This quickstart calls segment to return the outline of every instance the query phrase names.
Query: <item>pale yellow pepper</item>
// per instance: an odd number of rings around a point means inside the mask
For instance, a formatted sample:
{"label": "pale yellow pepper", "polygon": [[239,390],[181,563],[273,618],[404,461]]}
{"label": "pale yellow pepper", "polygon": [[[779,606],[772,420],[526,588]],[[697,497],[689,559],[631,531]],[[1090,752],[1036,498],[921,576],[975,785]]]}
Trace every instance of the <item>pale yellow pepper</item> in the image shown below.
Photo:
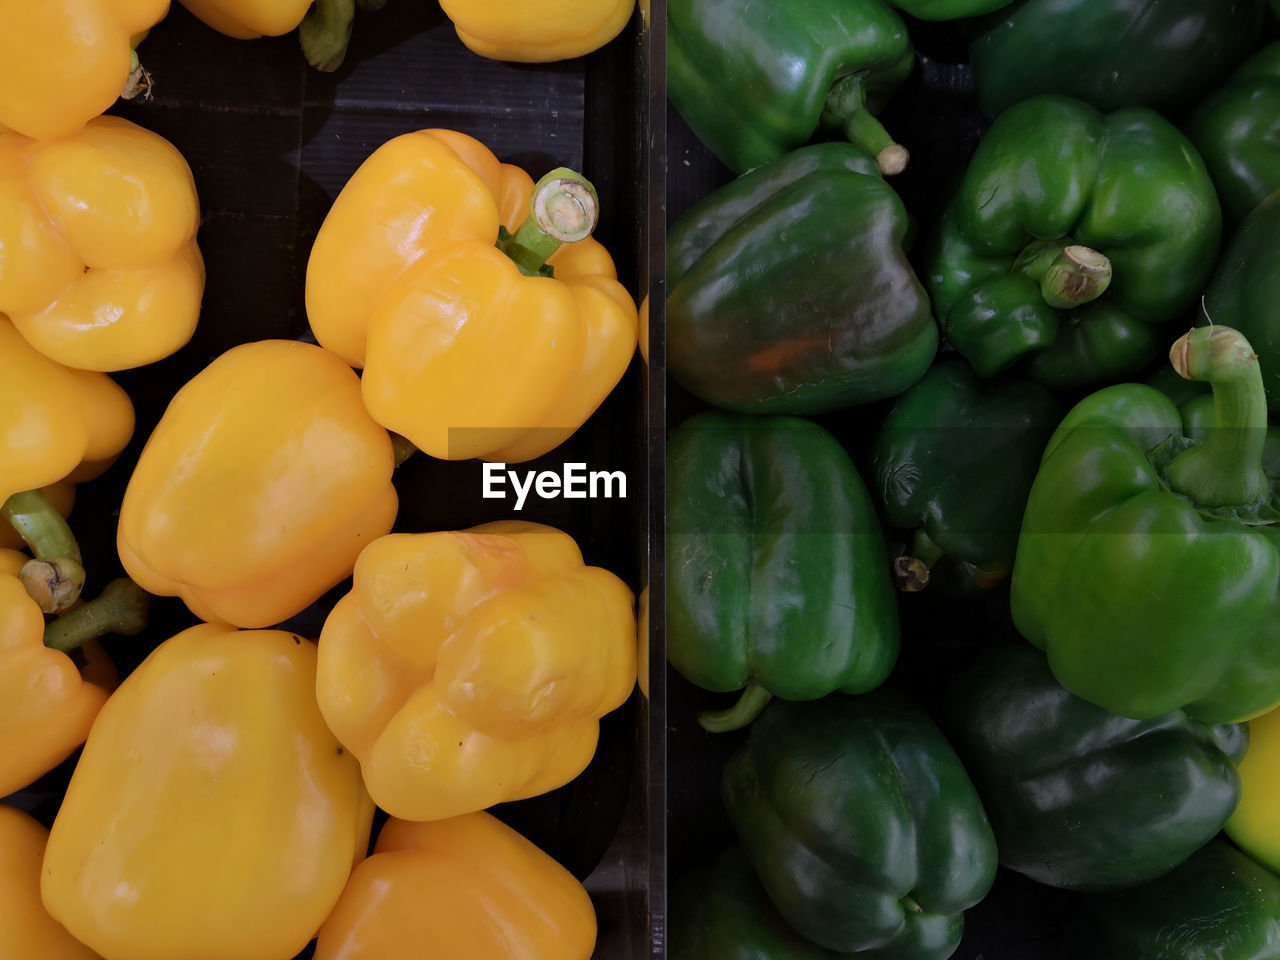
{"label": "pale yellow pepper", "polygon": [[601,48],[612,40],[626,27],[636,7],[636,0],[539,0],[535,2],[496,2],[492,0],[441,0],[441,7],[454,24],[459,38],[472,51],[487,58],[515,62],[549,62],[579,57]]}
{"label": "pale yellow pepper", "polygon": [[461,531],[382,537],[364,550],[356,564],[352,591],[336,604],[321,633],[317,689],[320,708],[338,739],[360,760],[365,781],[376,803],[394,817],[410,820],[443,819],[543,793],[568,783],[586,767],[596,750],[600,717],[624,703],[636,683],[636,625],[631,590],[609,571],[585,565],[574,539],[550,526],[501,521]]}
{"label": "pale yellow pepper", "polygon": [[165,641],[130,675],[103,708],[95,722],[54,823],[45,856],[41,887],[44,906],[68,931],[109,960],[290,960],[315,934],[341,894],[354,865],[365,857],[373,811],[356,763],[327,730],[315,703],[315,645],[284,631],[244,631],[203,624]]}
{"label": "pale yellow pepper", "polygon": [[1248,721],[1249,737],[1248,749],[1238,767],[1241,786],[1240,798],[1232,816],[1225,825],[1225,831],[1237,845],[1273,870],[1280,872],[1280,708]]}
{"label": "pale yellow pepper", "polygon": [[0,132],[0,309],[34,347],[65,366],[94,371],[118,371],[161,360],[187,343],[195,330],[204,286],[204,267],[196,241],[200,208],[191,171],[180,153],[164,138],[118,117],[99,117],[69,138],[51,141],[32,140],[14,133]]}
{"label": "pale yellow pepper", "polygon": [[46,912],[40,897],[40,875],[48,832],[42,824],[27,814],[12,807],[0,805],[0,957],[4,960],[98,960],[98,955],[75,939]]}
{"label": "pale yellow pepper", "polygon": [[170,0],[0,0],[0,125],[36,139],[55,139],[72,135],[112,105],[123,93],[133,68],[133,50],[149,29],[167,14]]}
{"label": "pale yellow pepper", "polygon": [[373,855],[356,868],[338,904],[319,932],[315,960],[557,960],[588,960],[596,944],[597,922],[593,904],[582,885],[546,853],[490,814],[479,812],[436,822],[388,821],[379,834]]}

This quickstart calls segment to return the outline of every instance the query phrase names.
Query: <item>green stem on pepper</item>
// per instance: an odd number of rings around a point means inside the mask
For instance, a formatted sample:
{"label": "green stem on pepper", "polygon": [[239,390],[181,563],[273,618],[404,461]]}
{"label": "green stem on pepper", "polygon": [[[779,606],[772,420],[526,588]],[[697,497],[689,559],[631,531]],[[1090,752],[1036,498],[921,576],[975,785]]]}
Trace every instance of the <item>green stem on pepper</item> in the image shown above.
{"label": "green stem on pepper", "polygon": [[903,172],[909,161],[909,154],[906,148],[895,142],[876,117],[867,109],[865,77],[859,74],[852,74],[835,81],[825,101],[822,116],[822,124],[840,130],[848,141],[875,159],[878,168],[883,175],[890,176]]}
{"label": "green stem on pepper", "polygon": [[356,0],[317,0],[301,21],[299,28],[299,41],[305,57],[314,68],[323,72],[332,72],[339,68],[345,57],[351,33]]}
{"label": "green stem on pepper", "polygon": [[1015,261],[1014,270],[1025,274],[1040,285],[1041,295],[1049,306],[1058,309],[1069,309],[1083,305],[1100,297],[1108,288],[1112,278],[1112,266],[1108,257],[1092,248],[1077,244],[1066,238],[1052,240],[1037,240],[1028,245]]}
{"label": "green stem on pepper", "polygon": [[110,583],[95,600],[88,602],[65,614],[47,625],[44,634],[44,646],[68,653],[93,639],[110,634],[129,636],[138,634],[146,628],[149,616],[151,596],[127,578],[120,578]]}
{"label": "green stem on pepper", "polygon": [[722,711],[709,711],[701,713],[698,718],[699,723],[707,732],[718,733],[734,731],[750,725],[766,707],[772,698],[772,694],[758,684],[753,682],[746,687],[733,707]]}
{"label": "green stem on pepper", "polygon": [[931,567],[945,555],[945,551],[932,540],[923,528],[918,528],[915,533],[910,553],[895,557],[892,565],[895,584],[899,591],[910,593],[919,592],[929,585]]}
{"label": "green stem on pepper", "polygon": [[502,230],[497,242],[498,248],[509,257],[525,276],[547,275],[545,263],[564,243],[577,242],[589,236],[598,222],[599,206],[598,196],[592,184],[579,173],[562,167],[551,171],[536,183],[529,202],[529,214],[513,235]]}
{"label": "green stem on pepper", "polygon": [[79,546],[68,524],[39,489],[12,494],[0,507],[0,513],[21,536],[34,556],[20,571],[19,576],[28,592],[45,613],[54,614],[63,612],[76,602],[84,585],[85,575]]}
{"label": "green stem on pepper", "polygon": [[1261,465],[1267,430],[1266,398],[1258,359],[1247,339],[1237,331],[1225,326],[1198,327],[1177,339],[1169,354],[1174,370],[1188,380],[1209,382],[1213,392],[1214,412],[1213,425],[1204,441],[1180,454],[1169,463],[1164,474],[1172,489],[1206,508],[1253,504],[1270,496],[1270,484]]}

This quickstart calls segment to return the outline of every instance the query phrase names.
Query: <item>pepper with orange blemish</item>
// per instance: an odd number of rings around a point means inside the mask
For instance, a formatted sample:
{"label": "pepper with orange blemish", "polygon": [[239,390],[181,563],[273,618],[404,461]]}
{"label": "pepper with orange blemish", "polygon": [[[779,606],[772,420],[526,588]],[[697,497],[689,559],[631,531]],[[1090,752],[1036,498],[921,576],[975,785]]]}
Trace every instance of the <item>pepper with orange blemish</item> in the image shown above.
{"label": "pepper with orange blemish", "polygon": [[191,171],[181,154],[165,139],[118,117],[99,117],[73,136],[53,141],[32,140],[11,132],[0,132],[0,295],[0,310],[33,346],[58,362],[74,368],[109,372],[133,368],[163,359],[187,343],[195,330],[204,288],[204,266],[196,242],[200,208]]}
{"label": "pepper with orange blemish", "polygon": [[343,189],[320,230],[307,268],[307,313],[318,342],[363,370],[362,395],[373,418],[432,456],[444,459],[530,460],[560,445],[592,414],[624,373],[637,347],[637,311],[634,301],[617,280],[612,258],[592,236],[598,205],[594,188],[575,173],[557,169],[536,185],[525,171],[500,161],[478,141],[451,130],[426,130],[394,138],[368,158]]}
{"label": "pepper with orange blemish", "polygon": [[400,820],[437,820],[485,809],[497,803],[540,795],[568,783],[585,768],[596,750],[600,718],[626,701],[636,683],[636,622],[632,592],[612,573],[585,565],[574,539],[552,527],[508,520],[456,532],[390,535],[366,547],[356,564],[353,587],[329,615],[320,638],[317,693],[321,711],[336,736],[361,762],[365,782],[376,804]]}

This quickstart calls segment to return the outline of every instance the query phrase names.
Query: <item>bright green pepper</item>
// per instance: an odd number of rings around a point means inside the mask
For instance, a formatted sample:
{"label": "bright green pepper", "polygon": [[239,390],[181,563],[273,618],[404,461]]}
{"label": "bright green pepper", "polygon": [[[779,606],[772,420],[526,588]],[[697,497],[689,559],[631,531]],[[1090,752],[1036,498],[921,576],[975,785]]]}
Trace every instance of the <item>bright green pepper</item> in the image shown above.
{"label": "bright green pepper", "polygon": [[1258,353],[1269,410],[1274,414],[1280,414],[1280,254],[1280,189],[1253,211],[1236,233],[1219,263],[1205,299],[1205,313],[1215,323],[1222,323],[1240,330]]}
{"label": "bright green pepper", "polygon": [[1124,716],[1146,720],[1177,709],[1206,722],[1239,722],[1280,704],[1280,531],[1273,482],[1262,464],[1267,450],[1266,403],[1256,354],[1237,330],[1218,326],[1197,329],[1179,338],[1170,356],[1182,376],[1212,384],[1215,424],[1201,442],[1186,436],[1178,409],[1163,393],[1141,384],[1114,385],[1085,398],[1070,412],[1049,442],[1024,515],[1012,581],[1011,610],[1017,628],[1032,644],[1046,650],[1055,678],[1077,696]]}
{"label": "bright green pepper", "polygon": [[1076,97],[1106,111],[1135,106],[1176,110],[1214,86],[1251,50],[1263,26],[1264,0],[1023,0],[1000,17],[971,44],[970,52],[978,98],[987,115],[995,116],[1023,98],[1047,93]]}
{"label": "bright green pepper", "polygon": [[985,135],[938,227],[928,259],[928,284],[944,333],[982,376],[992,376],[1020,360],[1024,375],[1058,389],[1089,386],[1134,374],[1152,358],[1162,338],[1158,326],[1193,305],[1212,269],[1221,239],[1221,214],[1215,190],[1195,150],[1178,130],[1150,109],[1127,109],[1105,117],[1086,104],[1062,97],[1042,97],[1022,102],[999,117]]}
{"label": "bright green pepper", "polygon": [[894,570],[900,589],[917,590],[928,584],[931,568],[944,559],[960,581],[987,588],[1005,579],[1012,568],[1020,521],[1044,446],[1064,412],[1050,391],[1032,382],[983,382],[960,357],[950,356],[940,359],[924,378],[899,397],[875,436],[871,454],[873,496],[885,514],[889,527],[914,532],[909,554],[895,559]]}
{"label": "bright green pepper", "polygon": [[1265,198],[1280,188],[1280,41],[1265,48],[1244,64],[1224,87],[1205,100],[1188,121],[1187,132],[1203,158],[1222,199],[1225,213],[1231,226],[1240,223]]}
{"label": "bright green pepper", "polygon": [[832,696],[811,703],[773,702],[753,726],[747,741],[728,761],[722,778],[722,797],[729,818],[772,903],[795,931],[825,949],[881,960],[941,960],[952,955],[961,938],[964,910],[980,901],[990,888],[996,873],[996,844],[978,796],[956,754],[922,708],[883,688],[859,697]]}
{"label": "bright green pepper", "polygon": [[726,692],[746,690],[736,709],[702,718],[707,729],[730,730],[751,722],[772,695],[794,700],[813,700],[837,690],[860,694],[886,679],[896,659],[899,637],[897,602],[890,580],[886,550],[871,500],[847,453],[823,427],[790,416],[761,418],[710,412],[686,420],[669,439],[667,458],[667,649],[670,662],[686,679],[707,690]]}
{"label": "bright green pepper", "polygon": [[1177,711],[1149,720],[1124,719],[1072,695],[1055,681],[1042,654],[1024,643],[994,646],[953,683],[947,695],[945,730],[972,777],[993,826],[1002,864],[1043,884],[1074,889],[1095,890],[1132,886],[1168,873],[1218,833],[1234,809],[1241,793],[1237,766],[1249,741],[1246,727],[1239,725],[1208,726]]}
{"label": "bright green pepper", "polygon": [[937,352],[938,335],[927,296],[902,249],[910,221],[900,198],[877,174],[870,160],[849,144],[829,143],[803,148],[741,177],[697,203],[668,232],[667,360],[672,375],[691,392],[719,407],[749,413],[812,414],[894,396],[922,377]]}
{"label": "bright green pepper", "polygon": [[911,72],[915,57],[904,22],[881,0],[809,0],[801,5],[787,0],[670,0],[667,9],[667,87],[669,99],[702,142],[738,174],[775,159],[811,141],[820,125],[834,128],[877,161],[884,173],[897,173],[906,166],[906,151],[892,140],[875,116]]}

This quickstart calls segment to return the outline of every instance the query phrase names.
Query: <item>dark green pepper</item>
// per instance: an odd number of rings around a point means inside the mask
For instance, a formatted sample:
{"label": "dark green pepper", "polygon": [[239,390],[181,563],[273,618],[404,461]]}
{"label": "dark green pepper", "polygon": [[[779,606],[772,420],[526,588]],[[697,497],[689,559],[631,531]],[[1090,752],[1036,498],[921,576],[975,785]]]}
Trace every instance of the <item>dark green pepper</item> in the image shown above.
{"label": "dark green pepper", "polygon": [[1247,727],[1239,725],[1208,726],[1177,712],[1142,721],[1119,717],[1072,695],[1054,680],[1043,654],[1024,644],[993,647],[956,681],[948,692],[945,729],[974,782],[992,824],[1003,865],[1051,886],[1090,890],[1133,886],[1168,873],[1219,832],[1234,810],[1241,792],[1236,766],[1248,745]]}
{"label": "dark green pepper", "polygon": [[1188,435],[1179,411],[1165,394],[1141,384],[1118,385],[1096,392],[1076,405],[1050,440],[1024,514],[1012,581],[1011,612],[1021,635],[1047,652],[1055,678],[1076,695],[1120,715],[1146,720],[1179,709],[1204,722],[1239,722],[1280,704],[1280,531],[1275,482],[1267,473],[1268,438],[1265,397],[1256,354],[1241,333],[1224,326],[1192,330],[1176,342],[1170,357],[1181,376],[1212,384],[1213,424],[1202,441]]}
{"label": "dark green pepper", "polygon": [[710,412],[686,420],[669,439],[667,458],[667,647],[670,663],[687,679],[708,691],[729,692],[747,689],[736,709],[702,719],[707,729],[728,730],[748,724],[772,695],[797,700],[815,699],[837,690],[855,693],[873,689],[887,677],[896,659],[899,637],[898,613],[883,539],[870,497],[847,453],[825,429],[809,421],[786,417],[759,418]]}
{"label": "dark green pepper", "polygon": [[1130,890],[1080,896],[1062,904],[1062,909],[1079,911],[1073,927],[1077,934],[1079,954],[1092,960],[1278,960],[1280,956],[1280,878],[1222,840],[1208,843],[1177,869],[1163,877]]}
{"label": "dark green pepper", "polygon": [[699,202],[668,231],[667,360],[672,375],[689,390],[715,406],[748,413],[814,414],[896,395],[923,376],[937,352],[938,335],[928,298],[902,249],[910,221],[900,199],[865,156],[848,144],[830,143],[803,148],[735,180]]}
{"label": "dark green pepper", "polygon": [[940,359],[924,378],[899,397],[875,436],[871,456],[873,493],[891,527],[915,533],[908,554],[895,559],[894,572],[900,589],[917,590],[928,584],[930,568],[944,558],[962,570],[959,579],[985,588],[1006,579],[1012,568],[1022,514],[1045,444],[1065,412],[1049,390],[1032,382],[984,382],[957,356]]}
{"label": "dark green pepper", "polygon": [[945,335],[985,378],[1021,361],[1024,375],[1056,388],[1077,388],[1113,381],[1139,371],[1154,355],[1164,337],[1157,326],[1193,306],[1211,272],[1221,239],[1221,213],[1214,187],[1193,148],[1178,130],[1150,109],[1129,109],[1105,116],[1080,101],[1059,97],[1040,97],[1020,103],[1000,116],[986,133],[938,227],[928,259],[928,284]]}
{"label": "dark green pepper", "polygon": [[1280,190],[1255,209],[1235,234],[1218,266],[1205,299],[1205,311],[1214,323],[1222,323],[1240,330],[1258,353],[1268,406],[1272,414],[1280,414]]}
{"label": "dark green pepper", "polygon": [[672,886],[669,909],[670,925],[668,944],[670,960],[838,960],[851,955],[834,953],[804,939],[783,920],[771,903],[741,848],[734,845],[714,863],[688,873]]}
{"label": "dark green pepper", "polygon": [[1264,0],[1025,0],[1011,7],[970,45],[976,91],[983,109],[993,117],[1022,99],[1042,94],[1059,94],[1083,100],[1104,111],[1138,105],[1164,110],[1182,107],[1216,85],[1246,56],[1256,42],[1264,22]]}
{"label": "dark green pepper", "polygon": [[883,689],[858,697],[835,695],[808,704],[775,700],[753,726],[746,744],[727,762],[722,781],[722,795],[729,818],[772,903],[795,931],[825,949],[894,960],[941,960],[952,955],[962,936],[964,910],[980,901],[992,885],[997,867],[995,839],[975,790],[953,749],[922,709],[891,691]]}
{"label": "dark green pepper", "polygon": [[670,0],[667,9],[667,87],[669,99],[702,142],[737,174],[777,159],[812,140],[820,125],[834,128],[876,160],[884,173],[898,173],[906,166],[906,150],[893,142],[875,116],[911,72],[915,57],[904,22],[881,0],[753,0]]}
{"label": "dark green pepper", "polygon": [[946,21],[978,16],[990,13],[1009,5],[1014,0],[891,0],[894,6],[919,20],[934,21]]}
{"label": "dark green pepper", "polygon": [[1205,100],[1188,121],[1187,133],[1199,151],[1218,189],[1228,221],[1232,226],[1240,223],[1264,199],[1280,188],[1280,41],[1267,47],[1244,64],[1224,87]]}

